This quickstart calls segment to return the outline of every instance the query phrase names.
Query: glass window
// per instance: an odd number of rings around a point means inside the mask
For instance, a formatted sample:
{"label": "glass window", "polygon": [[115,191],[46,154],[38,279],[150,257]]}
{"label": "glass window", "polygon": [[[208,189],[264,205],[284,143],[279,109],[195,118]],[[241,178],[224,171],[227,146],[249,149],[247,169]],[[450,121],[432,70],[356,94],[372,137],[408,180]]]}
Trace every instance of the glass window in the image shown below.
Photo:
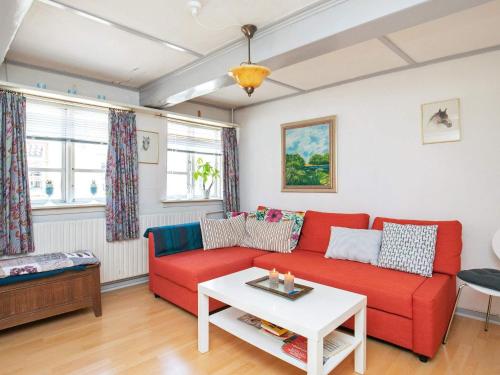
{"label": "glass window", "polygon": [[107,154],[107,139],[108,127],[107,112],[101,110],[29,100],[27,104],[27,145],[30,194],[33,205],[101,202],[105,202],[105,173]]}
{"label": "glass window", "polygon": [[[212,128],[174,122],[168,122],[167,158],[167,200],[181,200],[209,198],[214,199],[222,199],[222,155],[221,130],[217,128]],[[208,164],[207,179],[204,188],[202,177],[195,178],[195,172],[203,169],[199,166]]]}

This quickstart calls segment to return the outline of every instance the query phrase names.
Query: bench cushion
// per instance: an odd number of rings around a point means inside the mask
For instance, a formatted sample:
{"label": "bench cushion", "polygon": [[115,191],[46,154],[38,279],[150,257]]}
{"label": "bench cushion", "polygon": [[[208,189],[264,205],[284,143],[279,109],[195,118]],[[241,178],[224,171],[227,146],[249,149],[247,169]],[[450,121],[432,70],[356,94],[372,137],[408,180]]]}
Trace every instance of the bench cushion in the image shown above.
{"label": "bench cushion", "polygon": [[500,291],[500,270],[484,268],[485,269],[477,269],[463,270],[459,272],[457,276],[462,280],[482,287]]}
{"label": "bench cushion", "polygon": [[352,261],[332,259],[325,258],[320,254],[314,252],[297,250],[290,254],[283,254],[273,253],[253,259],[255,266],[267,269],[277,268],[282,274],[290,271],[297,277],[361,294],[366,295],[368,299],[368,306],[379,310],[409,318],[412,318],[412,295],[427,278],[417,275],[388,269],[384,269],[368,264]]}
{"label": "bench cushion", "polygon": [[154,258],[156,274],[190,290],[196,292],[198,283],[239,271],[253,266],[253,258],[269,253],[268,252],[251,248],[235,247],[222,248],[205,251],[201,249],[184,252],[158,258]]}

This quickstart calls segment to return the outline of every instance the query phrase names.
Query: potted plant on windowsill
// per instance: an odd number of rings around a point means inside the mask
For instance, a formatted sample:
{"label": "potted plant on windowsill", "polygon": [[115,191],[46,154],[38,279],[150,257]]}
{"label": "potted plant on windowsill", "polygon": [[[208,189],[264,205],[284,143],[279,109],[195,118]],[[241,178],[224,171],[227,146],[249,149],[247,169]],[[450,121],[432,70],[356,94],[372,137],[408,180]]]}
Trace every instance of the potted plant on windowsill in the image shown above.
{"label": "potted plant on windowsill", "polygon": [[[202,158],[197,158],[197,167],[194,173],[193,171],[193,176],[196,181],[201,178],[204,196],[204,199],[209,199],[210,195],[210,191],[214,183],[220,176],[220,171],[216,168],[212,166],[209,162],[205,162]],[[207,184],[209,180],[209,178],[211,180],[210,184],[207,188]]]}

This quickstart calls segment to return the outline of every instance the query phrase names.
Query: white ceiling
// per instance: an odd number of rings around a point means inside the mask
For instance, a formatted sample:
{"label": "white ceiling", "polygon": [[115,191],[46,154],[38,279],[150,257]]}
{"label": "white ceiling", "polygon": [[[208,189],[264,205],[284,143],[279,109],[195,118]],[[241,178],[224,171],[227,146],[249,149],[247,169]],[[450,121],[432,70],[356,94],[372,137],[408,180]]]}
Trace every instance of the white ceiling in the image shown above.
{"label": "white ceiling", "polygon": [[[7,55],[7,60],[43,67],[137,88],[198,59],[192,54],[178,51],[164,45],[60,8],[36,0],[24,20]],[[61,3],[188,49],[203,55],[242,38],[239,24],[254,23],[260,27],[276,21],[319,0],[241,0],[237,1],[217,0],[204,0],[199,16],[199,22],[192,16],[185,0],[57,0]]]}
{"label": "white ceiling", "polygon": [[388,37],[416,61],[421,62],[496,45],[500,45],[500,1],[493,1],[479,6],[404,30],[388,35]]}
{"label": "white ceiling", "polygon": [[206,54],[242,37],[240,26],[249,23],[254,24],[260,28],[318,1],[319,0],[202,0],[202,8],[198,17],[199,23],[193,18],[187,5],[188,0],[59,0],[63,3],[94,14],[143,32],[188,48],[202,54]]}
{"label": "white ceiling", "polygon": [[[401,52],[407,55],[418,63],[493,46],[500,46],[500,0],[495,0],[482,5],[404,30],[393,33],[387,36]],[[370,40],[342,49],[338,50],[291,65],[285,67],[272,72],[270,77],[274,80],[305,90],[309,90],[364,76],[368,74],[376,73],[399,67],[410,66],[406,61],[390,48],[378,40]],[[256,89],[250,101],[234,101],[235,90],[223,89],[215,93],[205,96],[213,104],[221,106],[227,105],[239,107],[264,101],[257,98],[274,99],[288,94],[282,94],[276,91],[272,92],[269,87],[264,85],[260,88]],[[197,97],[198,101],[204,100]]]}
{"label": "white ceiling", "polygon": [[401,66],[408,63],[378,40],[370,40],[342,49],[338,50],[274,71],[271,77],[276,80],[306,90],[337,82]]}
{"label": "white ceiling", "polygon": [[[178,45],[195,52],[181,52],[149,39],[63,9],[45,4],[42,0],[35,0],[32,7],[23,21],[7,55],[7,60],[38,66],[138,88],[237,40],[242,38],[238,24],[255,23],[260,28],[283,19],[315,3],[321,4],[321,0],[201,0],[203,4],[198,21],[192,16],[185,0],[56,0],[61,3],[140,32]],[[273,72],[270,77],[286,86],[267,81],[250,98],[236,85],[228,87],[195,100],[228,108],[237,108],[296,93],[412,64],[412,59],[418,63],[500,44],[500,0],[494,1],[426,23],[387,35],[388,40],[395,45],[391,48],[377,39],[370,40],[286,66]]]}

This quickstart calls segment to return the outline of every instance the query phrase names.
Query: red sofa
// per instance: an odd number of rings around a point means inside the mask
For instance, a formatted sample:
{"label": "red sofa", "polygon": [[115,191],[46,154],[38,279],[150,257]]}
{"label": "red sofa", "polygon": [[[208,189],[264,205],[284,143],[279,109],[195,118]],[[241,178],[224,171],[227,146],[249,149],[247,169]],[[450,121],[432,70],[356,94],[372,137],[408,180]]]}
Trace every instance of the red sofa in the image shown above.
{"label": "red sofa", "polygon": [[[372,229],[382,229],[384,222],[392,222],[422,225],[437,224],[438,229],[433,278],[428,278],[413,274],[381,268],[368,264],[351,261],[328,259],[324,257],[329,240],[331,226],[365,229],[369,228],[369,216],[365,214],[342,214],[307,211],[297,248],[290,254],[275,253],[254,249],[238,247],[217,249],[206,251],[198,249],[160,257],[155,256],[153,234],[149,234],[150,291],[196,315],[197,311],[197,283],[205,281],[254,266],[269,269],[275,268],[283,273],[290,271],[298,277],[362,294],[368,296],[367,327],[368,335],[414,351],[423,360],[434,357],[446,330],[447,324],[452,313],[456,289],[455,276],[460,269],[461,239],[462,225],[457,221],[424,221],[375,218]],[[211,299],[210,311],[223,307],[222,303]],[[352,321],[347,321],[345,326],[352,327]]]}

